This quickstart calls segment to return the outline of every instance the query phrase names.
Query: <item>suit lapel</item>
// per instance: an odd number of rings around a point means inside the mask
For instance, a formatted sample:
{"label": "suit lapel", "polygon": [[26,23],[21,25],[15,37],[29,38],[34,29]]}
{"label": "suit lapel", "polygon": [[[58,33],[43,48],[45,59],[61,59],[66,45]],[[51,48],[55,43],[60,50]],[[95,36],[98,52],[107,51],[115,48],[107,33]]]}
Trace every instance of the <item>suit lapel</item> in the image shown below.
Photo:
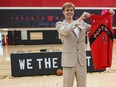
{"label": "suit lapel", "polygon": [[75,38],[75,40],[79,40],[79,36],[78,38],[74,31],[72,31],[73,34]]}
{"label": "suit lapel", "polygon": [[79,30],[79,37],[76,35],[74,31],[72,31],[77,38],[79,39],[81,35],[82,31],[82,29],[78,28]]}
{"label": "suit lapel", "polygon": [[77,37],[77,36],[74,31],[72,31],[75,36]]}

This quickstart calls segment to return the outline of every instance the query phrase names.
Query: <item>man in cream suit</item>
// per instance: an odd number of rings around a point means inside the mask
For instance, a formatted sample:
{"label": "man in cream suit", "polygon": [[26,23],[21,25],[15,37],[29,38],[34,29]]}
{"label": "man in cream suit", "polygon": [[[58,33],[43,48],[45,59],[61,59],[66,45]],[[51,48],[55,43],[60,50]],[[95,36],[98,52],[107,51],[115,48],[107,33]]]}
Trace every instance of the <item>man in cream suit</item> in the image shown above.
{"label": "man in cream suit", "polygon": [[86,32],[90,30],[91,25],[88,24],[83,21],[84,20],[88,18],[90,18],[90,14],[88,12],[84,12],[78,19],[74,21],[73,19],[75,7],[74,4],[70,3],[71,2],[67,2],[63,4],[62,11],[64,15],[64,18],[66,18],[62,21],[57,22],[56,25],[56,29],[58,30],[59,34],[61,40],[63,45],[62,55],[62,59],[63,75],[63,87],[73,87],[74,77],[76,78],[77,83],[77,87],[85,87],[86,85],[86,74],[87,76],[86,67],[86,57],[85,42]]}

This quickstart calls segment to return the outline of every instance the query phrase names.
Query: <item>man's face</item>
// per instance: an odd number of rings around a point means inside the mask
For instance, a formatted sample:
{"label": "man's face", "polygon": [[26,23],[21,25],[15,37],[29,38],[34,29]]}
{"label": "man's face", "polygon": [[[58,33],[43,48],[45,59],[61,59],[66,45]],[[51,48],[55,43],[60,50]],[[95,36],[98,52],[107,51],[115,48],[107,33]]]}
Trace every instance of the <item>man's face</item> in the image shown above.
{"label": "man's face", "polygon": [[65,19],[72,19],[74,15],[74,11],[73,7],[68,7],[70,8],[65,8],[63,12],[63,13],[65,17]]}

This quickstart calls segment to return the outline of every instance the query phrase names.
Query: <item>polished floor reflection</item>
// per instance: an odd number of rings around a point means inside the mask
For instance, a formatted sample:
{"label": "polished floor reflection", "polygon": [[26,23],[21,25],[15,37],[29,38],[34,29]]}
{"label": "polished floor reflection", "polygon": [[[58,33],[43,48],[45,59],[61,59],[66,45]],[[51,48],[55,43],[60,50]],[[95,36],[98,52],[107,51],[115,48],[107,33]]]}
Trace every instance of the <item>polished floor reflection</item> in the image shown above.
{"label": "polished floor reflection", "polygon": [[[39,52],[41,48],[42,49],[48,49],[46,50],[50,51],[54,49],[56,51],[62,50],[62,45],[58,44],[54,45],[50,44],[52,45],[23,45],[7,46],[0,46],[0,87],[63,87],[62,78],[62,76],[51,75],[37,76],[30,76],[16,77],[12,77],[11,74],[11,69],[10,58],[10,54],[16,52]],[[112,66],[111,68],[107,68],[106,71],[102,72],[98,72],[88,73],[87,76],[87,87],[116,87],[116,40],[115,40],[113,48],[113,57]],[[87,50],[89,49],[89,45],[87,44],[85,45]],[[76,87],[76,83],[74,81],[74,87]]]}

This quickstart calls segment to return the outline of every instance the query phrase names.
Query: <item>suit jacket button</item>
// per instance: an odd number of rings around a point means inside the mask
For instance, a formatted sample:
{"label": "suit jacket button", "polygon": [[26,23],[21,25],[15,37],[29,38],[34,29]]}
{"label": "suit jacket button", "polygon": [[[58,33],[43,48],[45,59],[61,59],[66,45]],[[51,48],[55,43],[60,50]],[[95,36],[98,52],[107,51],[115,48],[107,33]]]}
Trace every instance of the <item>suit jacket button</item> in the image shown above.
{"label": "suit jacket button", "polygon": [[76,50],[79,51],[79,49]]}

